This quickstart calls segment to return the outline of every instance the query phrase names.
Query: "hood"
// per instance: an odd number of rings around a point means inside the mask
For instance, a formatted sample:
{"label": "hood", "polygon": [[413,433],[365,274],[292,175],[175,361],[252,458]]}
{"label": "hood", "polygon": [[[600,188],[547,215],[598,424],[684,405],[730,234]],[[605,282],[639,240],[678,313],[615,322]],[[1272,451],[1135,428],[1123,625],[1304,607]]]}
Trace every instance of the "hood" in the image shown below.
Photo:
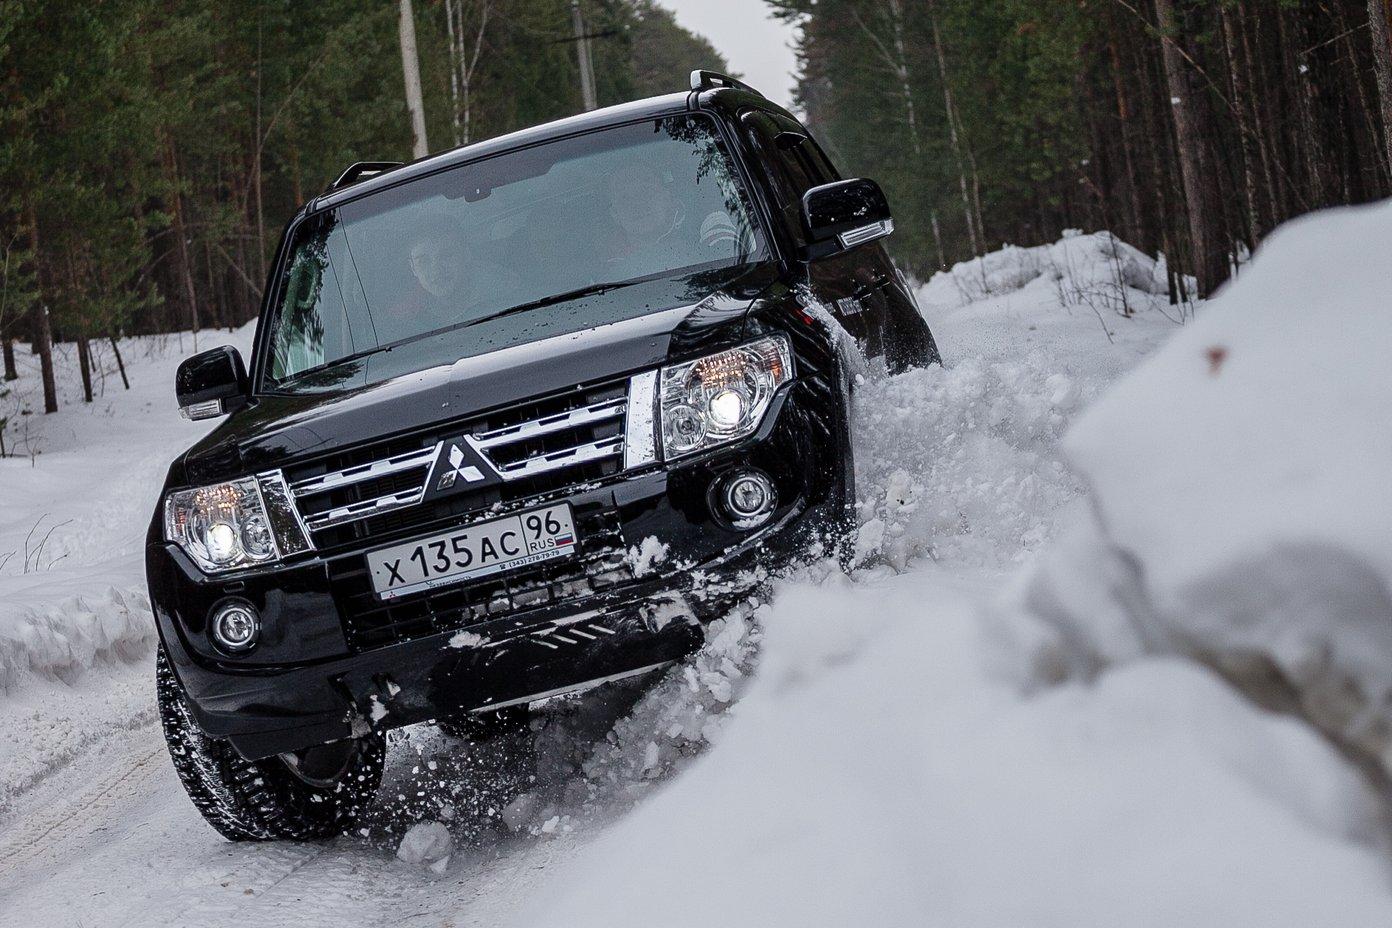
{"label": "hood", "polygon": [[[745,318],[754,301],[776,278],[771,268],[760,265],[721,282],[708,274],[649,281],[511,317],[505,327],[487,323],[444,333],[329,369],[309,391],[292,395],[263,395],[231,417],[185,454],[183,478],[190,484],[207,483],[279,467],[293,461],[471,415],[582,384],[615,377],[737,344],[743,336]],[[597,318],[610,320],[594,326],[579,324]]]}

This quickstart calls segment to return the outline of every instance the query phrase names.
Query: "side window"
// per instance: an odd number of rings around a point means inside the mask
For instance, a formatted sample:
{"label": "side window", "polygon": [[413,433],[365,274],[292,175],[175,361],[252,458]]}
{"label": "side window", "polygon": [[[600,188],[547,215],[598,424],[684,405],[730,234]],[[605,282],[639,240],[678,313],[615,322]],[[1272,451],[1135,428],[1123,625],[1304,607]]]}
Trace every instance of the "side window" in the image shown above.
{"label": "side window", "polygon": [[773,192],[777,206],[784,219],[792,228],[801,229],[801,198],[808,189],[837,179],[837,174],[816,144],[798,122],[757,110],[748,110],[740,117],[749,140],[759,156],[760,169]]}
{"label": "side window", "polygon": [[346,283],[337,271],[340,266],[349,266],[344,259],[345,239],[339,228],[330,219],[297,253],[288,271],[285,296],[271,353],[270,374],[272,380],[282,380],[324,363],[327,358],[342,357],[353,352],[355,345],[350,317],[356,297],[361,300],[360,289],[351,275]]}
{"label": "side window", "polygon": [[786,154],[786,158],[796,163],[801,174],[809,180],[809,187],[829,183],[839,179],[839,175],[815,141],[801,124],[794,120],[775,115],[765,114],[772,123],[777,133],[789,137],[801,137],[802,142],[789,146],[782,146]]}
{"label": "side window", "polygon": [[800,146],[798,150],[800,156],[805,158],[809,167],[809,173],[819,178],[817,184],[831,183],[842,178],[817,142],[809,137],[807,142]]}
{"label": "side window", "polygon": [[815,185],[799,161],[781,148],[777,140],[780,130],[768,114],[752,109],[741,117],[750,143],[758,154],[758,167],[773,193],[776,205],[785,223],[796,229],[801,229],[800,210],[801,196],[806,190]]}

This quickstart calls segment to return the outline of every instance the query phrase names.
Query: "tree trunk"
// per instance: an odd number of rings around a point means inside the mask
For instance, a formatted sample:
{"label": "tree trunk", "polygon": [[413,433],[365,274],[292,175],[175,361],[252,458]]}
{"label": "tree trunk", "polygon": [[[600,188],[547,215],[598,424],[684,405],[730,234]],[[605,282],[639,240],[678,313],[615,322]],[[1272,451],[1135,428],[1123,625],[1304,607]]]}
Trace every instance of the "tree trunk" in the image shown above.
{"label": "tree trunk", "polygon": [[[1262,198],[1259,213],[1264,228],[1270,228],[1279,222],[1280,197],[1279,180],[1273,165],[1268,133],[1266,129],[1261,94],[1253,93],[1249,96],[1252,131],[1262,179]],[[1253,38],[1249,36],[1249,22],[1245,0],[1238,0],[1236,7],[1237,28],[1244,71],[1248,88],[1260,85],[1262,77],[1260,70],[1254,59]]]}
{"label": "tree trunk", "polygon": [[466,47],[465,16],[465,0],[445,0],[450,71],[451,117],[455,146],[466,145],[472,141],[472,79],[481,56],[490,14],[490,1],[486,0],[480,3],[478,11],[478,27],[473,38],[472,53]]}
{"label": "tree trunk", "polygon": [[1307,198],[1311,209],[1328,205],[1325,180],[1325,160],[1321,151],[1315,116],[1316,94],[1308,63],[1303,58],[1304,47],[1308,45],[1308,31],[1298,12],[1282,8],[1277,11],[1275,16],[1288,69],[1295,87],[1295,109],[1299,145],[1305,169]]}
{"label": "tree trunk", "polygon": [[199,313],[184,219],[181,186],[176,153],[172,136],[166,133],[164,159],[172,206],[172,221],[178,259],[178,272],[184,286],[188,307],[187,323],[190,331],[194,334],[194,345],[197,349],[197,334],[199,327]]}
{"label": "tree trunk", "polygon": [[30,239],[36,274],[36,280],[41,299],[31,310],[33,350],[40,358],[41,376],[44,401],[45,414],[57,412],[58,408],[52,352],[52,331],[47,306],[42,301],[42,295],[47,292],[44,285],[37,213],[31,202],[29,210]]}
{"label": "tree trunk", "polygon": [[598,105],[589,39],[586,32],[579,0],[571,0],[572,20],[579,66],[583,106],[586,111],[595,110]]}
{"label": "tree trunk", "polygon": [[1377,84],[1382,127],[1382,137],[1388,174],[1392,178],[1392,28],[1388,25],[1391,18],[1386,0],[1368,0],[1368,9],[1374,69]]}
{"label": "tree trunk", "polygon": [[931,227],[935,244],[938,260],[939,269],[946,271],[948,267],[942,240],[937,211],[932,211],[930,216],[931,222]]}
{"label": "tree trunk", "polygon": [[90,350],[89,342],[85,335],[80,335],[77,339],[78,357],[84,395],[84,402],[91,403],[93,399]]}
{"label": "tree trunk", "polygon": [[1222,283],[1227,273],[1226,252],[1214,229],[1215,214],[1206,192],[1205,159],[1203,153],[1205,142],[1198,109],[1189,98],[1190,88],[1184,57],[1177,43],[1179,34],[1172,0],[1153,0],[1161,36],[1163,64],[1178,146],[1178,158],[1185,199],[1195,275],[1200,297],[1207,297]]}
{"label": "tree trunk", "polygon": [[17,367],[13,341],[8,335],[0,336],[0,345],[3,349],[4,381],[9,382],[18,379]]}
{"label": "tree trunk", "polygon": [[35,352],[40,357],[41,374],[45,413],[57,413],[58,407],[52,349],[52,332],[47,305],[41,304],[34,308],[31,315],[34,327],[33,333]]}
{"label": "tree trunk", "polygon": [[399,0],[399,37],[402,59],[406,101],[411,121],[413,140],[413,158],[420,159],[429,153],[420,80],[415,26],[411,0]]}
{"label": "tree trunk", "polygon": [[1240,57],[1233,12],[1225,6],[1219,6],[1219,13],[1230,75],[1233,103],[1239,122],[1239,131],[1249,247],[1255,249],[1264,234],[1260,216],[1258,186],[1256,174],[1258,156],[1254,144],[1255,134],[1247,114],[1250,94],[1245,71]]}
{"label": "tree trunk", "polygon": [[254,183],[256,235],[258,279],[264,280],[266,275],[266,249],[262,177],[263,173],[262,144],[263,135],[262,122],[262,74],[263,66],[261,32],[262,27],[258,6],[255,129],[252,141],[254,152],[253,178]]}
{"label": "tree trunk", "polygon": [[928,12],[948,123],[950,144],[957,164],[960,193],[972,251],[974,257],[981,254],[981,244],[975,219],[968,184],[965,160],[957,129],[957,122],[946,60],[938,26],[935,2],[928,0]]}
{"label": "tree trunk", "polygon": [[1113,37],[1108,43],[1108,62],[1112,81],[1116,115],[1120,131],[1120,146],[1127,210],[1131,228],[1131,234],[1137,236],[1135,244],[1143,246],[1149,237],[1143,233],[1144,223],[1142,217],[1136,173],[1132,153],[1134,147],[1130,105],[1122,78],[1120,56],[1116,41]]}
{"label": "tree trunk", "polygon": [[903,16],[900,0],[888,0],[888,4],[892,28],[896,76],[899,82],[904,102],[906,120],[915,157],[922,156],[918,133],[916,109],[911,84],[903,31]]}
{"label": "tree trunk", "polygon": [[113,334],[110,338],[110,342],[122,381],[123,385],[126,390],[130,390],[130,385],[119,347],[118,340]]}

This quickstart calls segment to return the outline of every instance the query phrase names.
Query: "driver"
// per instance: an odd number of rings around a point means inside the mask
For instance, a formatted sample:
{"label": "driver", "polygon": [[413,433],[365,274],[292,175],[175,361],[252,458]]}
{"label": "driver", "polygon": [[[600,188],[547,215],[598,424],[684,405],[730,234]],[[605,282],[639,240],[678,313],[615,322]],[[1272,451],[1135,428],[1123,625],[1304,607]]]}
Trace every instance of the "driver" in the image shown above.
{"label": "driver", "polygon": [[386,322],[389,332],[379,334],[386,342],[453,325],[475,314],[482,301],[483,289],[480,284],[480,268],[473,258],[457,225],[444,219],[437,219],[421,225],[408,239],[407,262],[415,284],[388,312]]}

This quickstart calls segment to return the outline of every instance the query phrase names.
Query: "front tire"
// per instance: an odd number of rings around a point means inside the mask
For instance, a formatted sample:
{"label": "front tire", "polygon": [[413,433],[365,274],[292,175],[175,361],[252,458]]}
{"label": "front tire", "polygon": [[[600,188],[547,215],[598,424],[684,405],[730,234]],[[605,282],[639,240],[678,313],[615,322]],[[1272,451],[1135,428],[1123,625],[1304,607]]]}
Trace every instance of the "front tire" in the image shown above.
{"label": "front tire", "polygon": [[162,647],[157,654],[156,677],[158,703],[165,737],[174,767],[193,804],[212,827],[229,840],[321,840],[341,834],[355,824],[380,785],[385,757],[385,739],[380,733],[295,754],[248,762],[226,740],[209,737],[198,726],[189,709],[188,700]]}

